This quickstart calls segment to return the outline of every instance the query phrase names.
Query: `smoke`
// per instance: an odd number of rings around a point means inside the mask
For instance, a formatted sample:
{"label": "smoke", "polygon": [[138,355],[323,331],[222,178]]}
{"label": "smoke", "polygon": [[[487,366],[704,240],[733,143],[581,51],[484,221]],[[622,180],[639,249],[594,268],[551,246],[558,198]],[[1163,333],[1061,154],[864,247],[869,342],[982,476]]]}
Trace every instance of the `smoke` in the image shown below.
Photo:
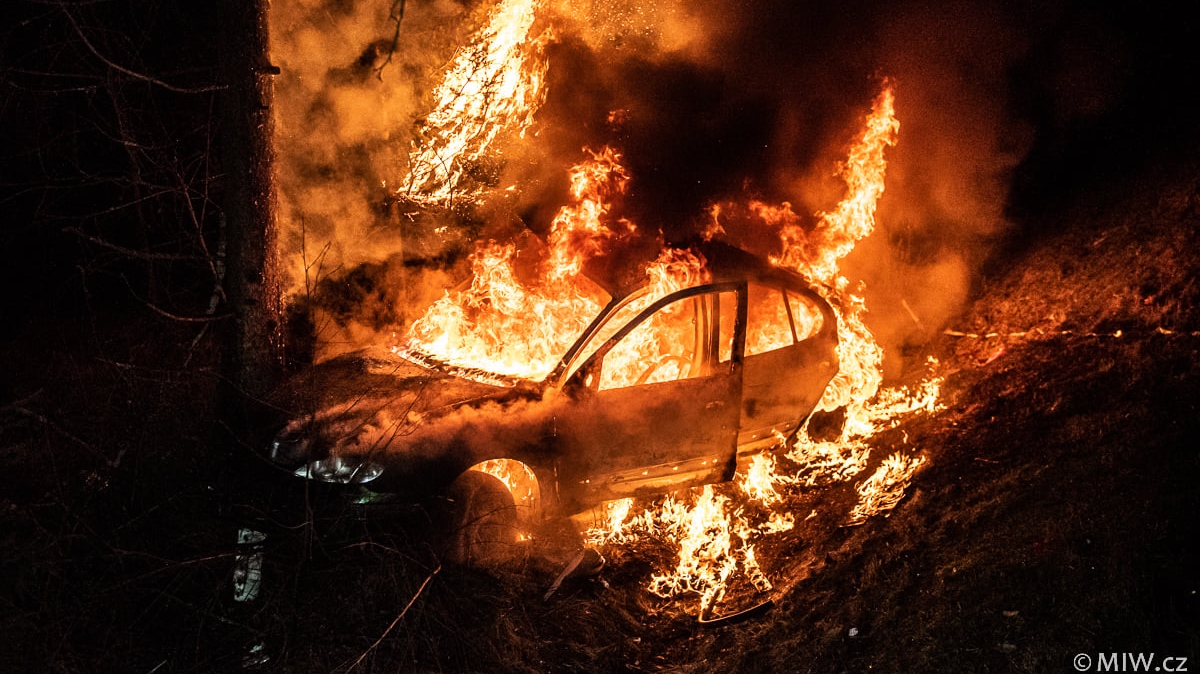
{"label": "smoke", "polygon": [[[320,345],[331,345],[334,352],[370,343],[388,326],[404,321],[406,304],[433,301],[423,283],[412,283],[426,271],[402,269],[407,256],[436,256],[453,236],[437,235],[438,224],[425,217],[420,228],[400,226],[404,214],[387,207],[388,184],[401,176],[415,122],[426,110],[422,94],[466,33],[470,15],[465,5],[451,1],[393,3],[352,0],[303,0],[271,7],[271,59],[282,71],[275,81],[276,129],[276,178],[278,199],[279,259],[293,307],[310,314]],[[449,281],[444,275],[434,274],[428,286]],[[399,34],[395,20],[403,8]]]}
{"label": "smoke", "polygon": [[[336,286],[351,268],[380,269],[380,284],[395,265],[459,254],[479,235],[502,237],[526,227],[544,238],[556,210],[565,202],[567,169],[583,157],[582,148],[618,147],[632,178],[628,195],[615,206],[614,217],[627,217],[646,238],[682,242],[711,224],[710,205],[723,202],[790,202],[800,216],[834,208],[844,191],[834,175],[885,77],[895,84],[900,143],[888,153],[887,187],[877,214],[877,229],[844,263],[846,275],[865,282],[870,325],[882,340],[893,375],[903,364],[894,358],[929,339],[963,304],[980,263],[1009,227],[1003,215],[1011,173],[1031,147],[1031,125],[1013,112],[1013,74],[1057,16],[1055,9],[1011,8],[998,0],[818,3],[661,0],[657,2],[566,0],[546,3],[556,37],[548,49],[547,97],[531,133],[503,144],[499,186],[517,186],[509,198],[467,215],[416,215],[385,206],[406,169],[407,153],[441,69],[492,5],[467,6],[446,0],[406,2],[396,51],[390,52],[389,3],[360,0],[314,0],[272,10],[274,60],[284,70],[277,83],[282,254],[296,290],[313,287],[314,275],[327,275]],[[364,311],[366,332],[405,324],[438,293],[420,289],[398,297],[363,294],[363,302],[400,302],[401,309]],[[768,255],[759,236],[734,242]],[[1103,90],[1087,100],[1103,104]]]}
{"label": "smoke", "polygon": [[896,374],[903,364],[898,357],[935,336],[962,308],[982,263],[1011,228],[1004,215],[1013,171],[1031,148],[1034,132],[1029,122],[1014,115],[1009,83],[1014,66],[1026,58],[1032,38],[1024,24],[1030,18],[1006,11],[1001,3],[973,2],[950,4],[919,0],[889,7],[879,26],[879,69],[896,80],[897,114],[901,121],[900,141],[890,154],[886,191],[879,205],[876,234],[862,242],[843,267],[848,274],[865,282],[871,315],[867,319],[885,349],[885,373]]}
{"label": "smoke", "polygon": [[[1029,122],[1014,114],[1011,79],[1055,10],[1013,12],[999,2],[854,2],[832,6],[761,1],[745,3],[659,2],[652,7],[575,2],[577,34],[560,42],[558,91],[552,90],[543,115],[544,124],[590,134],[605,132],[624,150],[632,181],[626,205],[630,219],[670,240],[686,240],[710,225],[710,204],[789,201],[801,216],[832,209],[845,193],[835,173],[885,77],[895,85],[899,144],[888,152],[887,188],[878,209],[876,231],[843,263],[844,273],[865,283],[870,325],[884,345],[888,371],[896,375],[904,364],[899,356],[931,338],[962,306],[980,264],[1010,227],[1003,216],[1012,172],[1029,150],[1034,137]],[[729,227],[731,242],[764,254],[776,253],[770,237],[743,227]],[[621,126],[605,129],[596,114],[580,111],[581,101],[603,104],[599,111],[621,110]],[[570,138],[562,146],[578,146],[581,138]]]}

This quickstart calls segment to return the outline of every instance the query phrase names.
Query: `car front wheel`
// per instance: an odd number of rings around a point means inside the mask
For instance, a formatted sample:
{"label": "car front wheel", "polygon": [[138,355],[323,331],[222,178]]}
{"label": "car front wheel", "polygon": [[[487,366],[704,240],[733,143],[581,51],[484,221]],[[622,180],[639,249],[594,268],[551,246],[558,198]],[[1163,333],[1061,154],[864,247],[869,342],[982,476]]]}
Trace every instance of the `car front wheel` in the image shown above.
{"label": "car front wheel", "polygon": [[468,470],[458,477],[449,489],[448,495],[451,507],[447,558],[453,563],[479,567],[491,567],[509,562],[520,556],[525,535],[521,528],[517,509],[512,495],[503,482],[495,477],[475,470]]}

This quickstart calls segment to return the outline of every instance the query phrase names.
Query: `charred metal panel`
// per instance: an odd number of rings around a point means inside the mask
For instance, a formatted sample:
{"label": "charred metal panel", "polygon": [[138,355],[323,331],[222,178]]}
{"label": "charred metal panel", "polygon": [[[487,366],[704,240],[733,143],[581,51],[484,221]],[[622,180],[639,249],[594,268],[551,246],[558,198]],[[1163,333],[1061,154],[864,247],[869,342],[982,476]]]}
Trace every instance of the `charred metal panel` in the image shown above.
{"label": "charred metal panel", "polygon": [[482,461],[497,458],[513,458],[531,466],[536,470],[553,464],[553,438],[558,396],[552,394],[549,398],[501,398],[464,405],[425,420],[405,434],[392,437],[385,448],[371,455],[370,460],[384,466],[383,474],[377,479],[378,489],[432,493],[442,489],[468,468]]}
{"label": "charred metal panel", "polygon": [[[380,490],[394,485],[404,489],[428,487],[449,475],[439,487],[449,483],[458,473],[481,460],[512,455],[513,444],[536,444],[551,413],[543,410],[538,389],[497,387],[452,376],[414,364],[382,350],[350,353],[319,365],[296,378],[276,396],[276,405],[290,413],[291,419],[273,440],[269,456],[283,466],[309,476],[324,476],[331,457],[353,468],[363,461],[385,469],[383,478],[372,485]],[[403,484],[411,478],[415,485]]]}
{"label": "charred metal panel", "polygon": [[[620,484],[650,467],[667,466],[666,472],[676,472],[672,467],[689,461],[711,462],[702,471],[710,482],[729,478],[723,473],[733,468],[739,411],[740,369],[732,373],[596,392],[585,392],[557,422],[561,450],[559,488],[566,508],[577,510],[607,498],[605,492],[619,493],[626,490]],[[675,488],[665,480],[659,493]],[[688,462],[687,471],[695,473],[697,468]],[[650,487],[652,480],[634,489]]]}
{"label": "charred metal panel", "polygon": [[815,337],[801,343],[745,358],[742,394],[742,414],[739,426],[738,445],[770,441],[775,431],[789,433],[814,409],[829,382],[837,372],[836,345],[829,338]]}

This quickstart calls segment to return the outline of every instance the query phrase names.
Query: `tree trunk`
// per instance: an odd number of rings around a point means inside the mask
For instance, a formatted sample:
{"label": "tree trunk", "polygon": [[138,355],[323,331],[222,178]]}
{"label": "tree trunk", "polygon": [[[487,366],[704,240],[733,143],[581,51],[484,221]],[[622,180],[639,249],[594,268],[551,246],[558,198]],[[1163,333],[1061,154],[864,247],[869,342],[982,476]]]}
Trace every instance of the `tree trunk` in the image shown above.
{"label": "tree trunk", "polygon": [[225,377],[239,395],[254,398],[269,390],[281,374],[280,288],[275,253],[274,191],[272,177],[272,107],[273,75],[279,71],[268,63],[267,0],[219,0],[217,7],[225,21],[222,67],[227,88],[220,98],[221,147],[220,151],[223,180],[227,270],[224,286],[232,317],[226,344]]}

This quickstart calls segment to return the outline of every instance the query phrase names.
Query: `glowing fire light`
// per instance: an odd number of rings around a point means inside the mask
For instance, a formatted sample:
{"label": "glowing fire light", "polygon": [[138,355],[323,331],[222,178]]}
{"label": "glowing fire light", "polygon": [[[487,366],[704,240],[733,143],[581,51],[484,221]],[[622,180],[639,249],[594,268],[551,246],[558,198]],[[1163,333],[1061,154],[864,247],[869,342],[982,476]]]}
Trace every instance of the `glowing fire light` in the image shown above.
{"label": "glowing fire light", "polygon": [[885,87],[875,101],[861,137],[851,150],[847,160],[839,172],[847,186],[847,195],[833,211],[821,214],[818,228],[807,234],[790,222],[781,233],[784,245],[783,253],[774,261],[782,266],[795,269],[820,282],[831,283],[839,281],[838,263],[852,250],[857,242],[874,230],[876,205],[884,190],[885,161],[884,149],[895,144],[899,128],[894,109],[894,96],[890,87]]}
{"label": "glowing fire light", "polygon": [[[837,441],[816,441],[802,428],[786,455],[796,466],[792,475],[779,474],[775,458],[765,453],[750,458],[736,482],[749,507],[769,513],[758,523],[710,485],[696,494],[665,497],[658,506],[631,517],[632,499],[607,504],[603,525],[586,533],[591,544],[623,543],[651,534],[675,540],[680,552],[674,569],[651,578],[649,590],[663,597],[696,592],[703,612],[723,600],[729,579],[740,570],[760,592],[772,587],[755,557],[753,538],[794,528],[794,514],[781,511],[785,488],[854,479],[869,464],[870,448],[865,440],[906,413],[935,411],[939,380],[929,380],[914,392],[898,389],[880,392],[882,351],[865,323],[865,299],[839,271],[839,262],[874,229],[876,205],[884,190],[885,150],[895,143],[899,128],[890,87],[876,98],[862,132],[839,171],[848,191],[835,209],[817,215],[816,225],[806,228],[787,202],[777,206],[755,201],[748,206],[768,226],[778,229],[782,251],[771,260],[816,282],[837,313],[839,371],[818,404],[820,411],[845,410],[846,422]],[[555,216],[535,278],[521,279],[515,263],[520,253],[513,244],[488,243],[478,246],[470,259],[473,277],[467,288],[447,293],[412,325],[401,355],[506,376],[537,380],[545,377],[609,298],[582,275],[583,265],[611,239],[634,229],[634,224],[609,217],[611,197],[624,191],[629,178],[616,151],[605,148],[570,170],[570,201]],[[488,23],[454,59],[434,95],[436,103],[409,158],[409,174],[402,191],[410,200],[439,205],[473,194],[471,172],[502,134],[523,135],[544,98],[546,66],[542,49],[549,33],[533,36],[539,0],[499,0]],[[664,310],[640,326],[607,355],[601,387],[633,384],[638,364],[672,351],[659,341],[674,331],[658,323],[689,320]],[[704,260],[686,251],[665,251],[647,270],[650,286],[609,323],[614,331],[657,298],[705,279]],[[849,518],[855,524],[895,506],[912,476],[925,461],[893,454],[858,489],[861,499]],[[776,325],[746,336],[747,353],[761,352],[792,340],[788,313],[780,305]],[[822,318],[793,308],[797,331],[809,334],[819,329]],[[720,205],[713,205],[706,237],[722,234]],[[503,480],[516,474],[507,465],[482,467]],[[665,363],[656,376],[674,378],[681,363]]]}
{"label": "glowing fire light", "polygon": [[885,459],[873,475],[858,486],[859,501],[851,512],[848,524],[853,525],[861,524],[874,515],[891,510],[897,505],[914,473],[926,460],[922,457],[907,458],[899,454],[892,454]]}
{"label": "glowing fire light", "polygon": [[539,497],[538,485],[536,476],[530,468],[521,462],[507,459],[492,459],[476,465],[472,469],[495,477],[503,483],[513,497],[515,505],[522,507],[535,507]]}
{"label": "glowing fire light", "polygon": [[[585,257],[600,253],[602,241],[612,237],[614,232],[604,223],[610,207],[609,197],[625,192],[629,177],[621,163],[621,156],[613,148],[605,147],[600,153],[586,151],[593,156],[590,160],[573,167],[570,172],[570,193],[574,203],[562,208],[553,220],[549,237],[550,253],[547,264],[547,282],[556,287],[562,284],[573,284],[581,272]],[[620,223],[627,230],[634,228],[632,224],[623,219]]]}
{"label": "glowing fire light", "polygon": [[[472,280],[466,289],[447,293],[410,327],[408,342],[394,351],[419,362],[434,361],[475,372],[535,380],[545,377],[609,299],[606,293],[581,274],[585,260],[601,251],[601,243],[621,232],[631,232],[636,226],[622,219],[616,232],[608,225],[609,197],[624,191],[628,179],[617,152],[606,147],[570,171],[572,203],[560,209],[551,226],[548,252],[542,262],[538,278],[526,283],[519,279],[513,263],[518,253],[514,245],[491,243],[479,246],[471,256]],[[704,281],[708,277],[703,258],[689,251],[666,248],[646,269],[648,282],[642,294],[625,306],[609,325],[614,331],[652,302],[676,290]],[[601,388],[631,385],[638,369],[633,364],[672,349],[661,340],[677,331],[665,330],[663,323],[677,317],[668,311],[658,313],[608,354],[608,363],[629,363],[629,367],[605,367]],[[655,372],[656,381],[673,378],[679,373],[666,366]],[[603,337],[590,341],[593,347],[603,343]]]}
{"label": "glowing fire light", "polygon": [[402,356],[413,351],[449,365],[527,379],[539,380],[554,368],[577,335],[582,332],[608,299],[606,294],[580,274],[585,258],[600,250],[597,241],[613,236],[605,217],[608,211],[607,197],[624,190],[627,177],[615,151],[606,148],[571,170],[572,204],[562,207],[553,222],[549,239],[550,249],[540,268],[539,278],[527,283],[518,278],[513,262],[518,253],[515,246],[491,243],[480,246],[471,256],[472,279],[467,289],[447,293],[410,327],[408,344],[398,351]]}
{"label": "glowing fire light", "polygon": [[[730,512],[727,500],[707,486],[690,509],[669,497],[658,508],[629,519],[630,503],[623,502],[612,510],[605,527],[588,531],[592,543],[627,541],[637,537],[636,531],[676,538],[680,548],[675,570],[651,579],[650,591],[665,597],[687,591],[699,592],[702,613],[721,600],[730,577],[739,567],[759,591],[770,589],[770,583],[757,564],[751,539],[757,535],[785,531],[795,527],[795,515],[771,509],[784,503],[779,489],[796,484],[809,486],[853,479],[869,465],[870,447],[865,440],[880,430],[896,424],[901,415],[936,411],[940,379],[930,378],[913,391],[903,388],[880,390],[882,351],[863,319],[866,309],[862,296],[849,292],[849,281],[838,271],[838,264],[874,227],[875,206],[884,186],[884,149],[894,143],[898,130],[891,89],[885,89],[876,100],[863,133],[840,172],[847,185],[847,197],[832,211],[820,214],[817,226],[807,232],[787,202],[777,207],[754,201],[749,206],[767,224],[779,228],[783,252],[771,262],[792,269],[819,283],[838,315],[840,370],[817,407],[828,412],[844,407],[847,418],[837,441],[813,440],[802,427],[786,457],[797,465],[794,475],[779,475],[774,457],[767,454],[754,455],[736,481],[746,499],[771,510],[765,521],[754,527],[741,509]],[[849,518],[853,525],[895,506],[924,458],[909,460],[897,454],[885,460],[878,471],[858,486],[860,501]],[[770,333],[747,337],[747,349],[769,350],[773,342]],[[710,232],[720,232],[721,206],[712,207]],[[731,530],[741,542],[735,547]]]}
{"label": "glowing fire light", "polygon": [[832,411],[845,406],[852,417],[861,412],[863,404],[877,393],[882,379],[881,371],[882,351],[864,321],[866,309],[863,298],[849,291],[849,281],[839,273],[838,264],[854,247],[856,243],[874,230],[876,203],[883,193],[886,164],[884,149],[895,144],[900,125],[895,116],[893,91],[888,86],[876,99],[860,139],[852,148],[839,173],[847,185],[847,195],[833,211],[820,214],[817,226],[810,233],[801,228],[798,219],[786,203],[777,209],[756,204],[760,214],[767,223],[779,225],[783,252],[772,261],[826,285],[828,297],[839,309],[838,336],[839,372],[822,397],[817,409]]}
{"label": "glowing fire light", "polygon": [[666,538],[677,542],[681,549],[675,569],[653,576],[648,589],[658,596],[666,598],[691,592],[700,596],[701,611],[708,611],[724,597],[729,579],[740,570],[758,590],[767,592],[772,586],[757,563],[751,539],[763,531],[750,525],[741,515],[740,510],[731,511],[731,498],[717,492],[712,485],[707,485],[697,493],[691,505],[673,496],[666,496],[658,508],[647,510],[633,518],[627,518],[633,502],[629,498],[607,504],[605,526],[590,529],[585,538],[592,544],[631,542],[647,535]]}
{"label": "glowing fire light", "polygon": [[776,474],[775,468],[775,458],[769,454],[758,454],[752,457],[748,469],[743,473],[739,474],[737,482],[740,489],[747,498],[768,507],[780,502],[783,498],[776,489],[776,485],[788,484],[796,482],[793,477]]}
{"label": "glowing fire light", "polygon": [[[672,381],[684,378],[687,364],[670,355],[683,352],[671,341],[690,333],[693,319],[692,306],[684,302],[665,307],[640,324],[607,353],[599,385],[601,390],[662,381]],[[706,281],[707,275],[703,258],[691,252],[667,249],[646,270],[651,283],[641,296],[625,307],[623,313],[631,317],[656,300],[688,285]],[[639,378],[639,371],[644,370],[644,364],[652,362],[659,364],[647,377]],[[616,328],[625,322],[621,315],[611,322]]]}
{"label": "glowing fire light", "polygon": [[726,582],[738,565],[731,540],[730,523],[726,511],[730,499],[716,494],[711,485],[706,485],[693,509],[687,509],[668,526],[668,533],[679,541],[680,551],[677,567],[671,573],[653,576],[649,590],[660,596],[667,597],[687,591],[700,593],[702,611],[722,598]]}

